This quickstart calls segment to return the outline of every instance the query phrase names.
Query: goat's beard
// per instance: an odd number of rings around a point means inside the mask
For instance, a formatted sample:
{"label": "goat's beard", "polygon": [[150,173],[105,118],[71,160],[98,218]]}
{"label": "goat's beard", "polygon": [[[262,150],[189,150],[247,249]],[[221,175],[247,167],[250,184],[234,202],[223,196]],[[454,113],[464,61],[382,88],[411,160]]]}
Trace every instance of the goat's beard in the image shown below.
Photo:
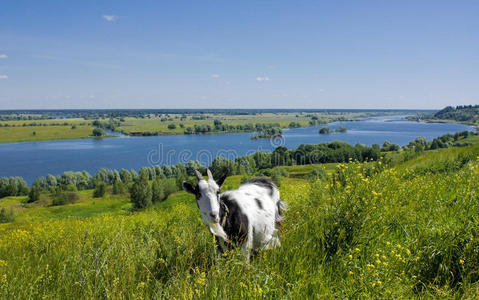
{"label": "goat's beard", "polygon": [[208,226],[211,233],[218,238],[224,239],[222,240],[226,242],[228,241],[228,239],[227,235],[225,232],[222,226],[218,223],[210,223]]}

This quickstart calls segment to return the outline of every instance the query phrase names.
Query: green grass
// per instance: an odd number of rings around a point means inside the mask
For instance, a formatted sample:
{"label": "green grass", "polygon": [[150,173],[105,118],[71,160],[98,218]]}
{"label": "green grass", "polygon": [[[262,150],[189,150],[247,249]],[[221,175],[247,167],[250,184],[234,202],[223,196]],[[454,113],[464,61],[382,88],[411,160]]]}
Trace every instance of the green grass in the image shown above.
{"label": "green grass", "polygon": [[[180,127],[180,123],[184,124],[184,127],[194,127],[194,125],[209,125],[213,126],[213,121],[217,119],[228,125],[244,125],[250,123],[254,124],[259,123],[267,123],[265,124],[279,123],[282,128],[287,128],[291,122],[300,123],[303,127],[309,125],[310,117],[306,117],[307,114],[295,113],[264,113],[255,115],[238,115],[216,114],[203,114],[208,118],[204,120],[193,120],[191,115],[187,116],[186,120],[181,120],[172,115],[173,120],[161,122],[161,118],[164,118],[165,116],[158,117],[154,116],[145,119],[135,118],[125,118],[125,122],[117,129],[126,134],[137,132],[157,132],[160,134],[183,134],[185,129]],[[335,114],[315,113],[313,114],[326,121],[338,116],[343,116],[346,118],[362,117],[365,113],[339,113]],[[176,124],[176,129],[168,129],[168,124]]]}
{"label": "green grass", "polygon": [[[419,167],[429,167],[439,162],[452,161],[457,160],[461,156],[471,156],[473,159],[479,155],[479,144],[469,146],[463,147],[446,148],[442,149],[430,150],[425,152],[421,155],[417,157],[403,163],[396,168],[401,169],[411,169]],[[473,137],[476,138],[476,136]]]}
{"label": "green grass", "polygon": [[280,169],[286,170],[290,177],[304,178],[307,177],[310,173],[312,171],[316,169],[323,169],[329,174],[330,174],[334,171],[337,164],[338,163],[328,163],[324,164],[311,164],[307,165],[285,166],[280,166],[275,168]]}
{"label": "green grass", "polygon": [[[309,125],[310,117],[306,117],[307,114],[301,113],[264,113],[255,115],[203,114],[208,118],[204,120],[192,120],[193,115],[187,115],[186,120],[180,120],[180,115],[170,115],[171,121],[166,121],[162,122],[161,119],[167,117],[163,115],[159,117],[152,115],[148,118],[138,118],[126,117],[117,130],[126,134],[149,132],[156,133],[159,135],[183,134],[186,127],[194,127],[194,125],[208,125],[213,126],[214,119],[217,119],[228,125],[238,125],[262,123],[270,124],[275,123],[279,123],[281,127],[287,128],[291,122],[300,123],[303,127]],[[14,127],[0,127],[0,143],[49,140],[86,138],[90,137],[94,128],[91,124],[92,120],[86,120],[79,118],[69,118],[67,119],[51,119],[24,121],[0,121],[2,125],[7,124]],[[330,121],[339,116],[350,118],[365,116],[367,113],[313,113],[325,122]],[[34,124],[32,123],[41,124],[40,126],[23,126],[23,124]],[[171,124],[176,124],[176,129],[170,129],[167,127]],[[49,126],[57,122],[63,125],[51,126]],[[180,127],[180,123],[184,125],[184,129]],[[73,124],[76,128],[72,129]],[[109,121],[105,119],[102,121]],[[48,126],[41,126],[44,124]]]}
{"label": "green grass", "polygon": [[42,194],[41,199],[36,203],[26,204],[27,196],[13,197],[8,197],[0,199],[0,208],[12,209],[16,217],[15,220],[17,224],[24,223],[28,223],[44,221],[56,219],[73,218],[81,218],[92,217],[106,214],[111,215],[117,215],[124,214],[130,211],[131,205],[128,195],[112,195],[108,194],[102,198],[92,198],[93,190],[79,191],[80,199],[76,202],[72,204],[57,206],[50,206],[51,201],[47,194]]}
{"label": "green grass", "polygon": [[[0,143],[35,141],[67,139],[71,139],[86,138],[90,136],[94,127],[87,124],[90,123],[82,119],[49,119],[47,120],[23,121],[0,121],[1,124],[15,125],[17,127],[0,127]],[[24,124],[29,124],[33,123],[40,124],[62,123],[66,122],[70,125],[48,126],[21,126]],[[72,125],[76,125],[76,129],[72,129]]]}
{"label": "green grass", "polygon": [[[90,191],[83,191],[77,203],[60,207],[49,207],[46,198],[31,207],[22,207],[16,212],[16,222],[0,225],[0,298],[10,299],[43,298],[124,298],[237,299],[241,298],[292,299],[327,298],[477,298],[479,291],[479,218],[479,157],[457,168],[434,171],[435,164],[478,154],[475,146],[428,152],[403,164],[390,168],[376,162],[367,164],[353,163],[328,166],[329,180],[312,182],[296,177],[282,179],[281,197],[289,206],[281,232],[282,246],[272,251],[263,251],[247,265],[237,249],[220,256],[216,251],[214,241],[200,219],[193,196],[183,192],[174,193],[166,200],[145,211],[130,213],[127,196],[92,199]],[[21,206],[22,198],[0,198],[0,207]],[[232,189],[239,185],[242,176],[231,176],[224,185]],[[286,167],[291,174],[305,174],[311,167]],[[418,167],[427,172],[415,172]]]}

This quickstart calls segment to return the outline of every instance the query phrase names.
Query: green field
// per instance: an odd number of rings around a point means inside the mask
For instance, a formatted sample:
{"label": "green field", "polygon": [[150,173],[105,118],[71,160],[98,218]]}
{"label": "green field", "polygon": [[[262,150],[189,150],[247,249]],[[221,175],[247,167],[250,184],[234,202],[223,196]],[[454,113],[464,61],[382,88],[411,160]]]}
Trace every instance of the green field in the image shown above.
{"label": "green field", "polygon": [[[91,121],[89,122],[82,119],[74,118],[76,119],[53,119],[29,121],[0,121],[2,125],[8,124],[11,127],[0,127],[0,143],[34,141],[65,139],[71,139],[86,138],[90,136],[94,127],[90,125]],[[23,126],[23,124],[29,125],[33,123],[39,124],[35,126]],[[61,125],[52,126],[53,123],[60,123]],[[77,128],[72,129],[73,124]],[[65,122],[69,125],[63,125]],[[48,126],[43,126],[44,124]]]}
{"label": "green field", "polygon": [[[125,118],[118,130],[126,134],[148,132],[157,133],[160,135],[183,134],[186,127],[193,127],[196,125],[213,125],[214,120],[220,120],[222,123],[235,126],[240,125],[262,123],[268,124],[279,123],[282,128],[287,128],[292,121],[298,123],[303,127],[308,126],[312,115],[316,116],[325,123],[334,120],[338,117],[342,117],[349,119],[361,116],[365,116],[365,113],[259,113],[261,114],[249,115],[210,114],[192,115],[186,115],[186,118],[182,120],[180,115],[168,115],[154,116],[152,115],[147,118]],[[207,119],[201,120],[196,120],[192,117],[204,116]],[[169,124],[173,124],[177,127],[173,129],[167,128]],[[184,125],[181,128],[180,124]]]}
{"label": "green field", "polygon": [[[225,124],[233,126],[251,124],[278,124],[283,128],[288,128],[291,122],[297,123],[302,127],[309,126],[312,116],[316,117],[323,123],[334,121],[339,118],[350,119],[379,113],[356,112],[352,113],[343,112],[333,113],[318,113],[285,112],[281,113],[266,113],[239,115],[229,114],[214,114],[210,113],[200,114],[148,114],[142,117],[127,117],[110,119],[120,124],[115,130],[128,135],[169,135],[184,134],[186,128],[195,126],[208,125],[214,128],[214,120],[218,120]],[[60,119],[23,120],[15,121],[0,121],[0,143],[49,140],[86,138],[90,137],[94,128],[91,123],[95,120],[86,120],[82,118],[64,118]],[[110,122],[109,118],[95,118],[102,122]],[[167,128],[172,125],[176,128]],[[227,132],[238,132],[233,130]]]}
{"label": "green field", "polygon": [[[465,147],[427,151],[411,160],[388,168],[379,162],[331,164],[324,166],[329,175],[329,179],[312,182],[299,178],[317,166],[285,167],[292,177],[281,179],[281,197],[289,206],[281,232],[282,246],[276,250],[262,252],[247,265],[237,249],[223,255],[216,253],[214,241],[201,220],[192,195],[180,191],[147,210],[131,213],[128,195],[111,195],[109,191],[103,198],[92,198],[92,190],[80,191],[80,199],[74,204],[52,207],[48,195],[44,193],[36,204],[23,204],[25,197],[11,197],[0,199],[0,207],[12,209],[15,217],[13,222],[0,224],[0,299],[49,298],[178,298],[182,299],[201,298],[274,298],[291,299],[324,298],[476,298],[479,294],[479,173],[479,145]],[[241,182],[241,175],[227,178],[226,187],[235,188]]]}

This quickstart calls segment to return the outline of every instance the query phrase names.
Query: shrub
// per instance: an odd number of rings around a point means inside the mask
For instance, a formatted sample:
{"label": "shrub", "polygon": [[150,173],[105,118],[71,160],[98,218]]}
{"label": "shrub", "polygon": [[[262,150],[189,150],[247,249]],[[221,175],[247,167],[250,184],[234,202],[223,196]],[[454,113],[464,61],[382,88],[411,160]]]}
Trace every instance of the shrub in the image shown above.
{"label": "shrub", "polygon": [[175,178],[168,178],[170,179],[163,180],[162,183],[164,195],[164,199],[166,199],[169,195],[174,193],[178,191],[179,189]]}
{"label": "shrub", "polygon": [[104,196],[106,192],[106,184],[103,182],[98,182],[95,186],[94,192],[93,193],[93,197],[96,198],[100,198]]}
{"label": "shrub", "polygon": [[59,188],[57,188],[53,196],[52,202],[51,205],[53,206],[57,206],[75,203],[75,202],[79,200],[79,196],[76,192],[66,191],[63,190]]}
{"label": "shrub", "polygon": [[164,200],[165,198],[164,188],[160,180],[154,180],[152,184],[152,202],[155,203],[159,202]]}
{"label": "shrub", "polygon": [[0,211],[0,223],[6,223],[13,222],[15,219],[12,209],[8,210],[8,212],[6,208],[1,208]]}
{"label": "shrub", "polygon": [[332,131],[328,128],[330,127],[322,127],[319,131],[318,130],[319,134],[328,134]]}
{"label": "shrub", "polygon": [[118,180],[113,184],[112,191],[112,193],[115,194],[125,194],[127,191],[127,189],[125,185],[122,181]]}
{"label": "shrub", "polygon": [[36,186],[32,186],[29,193],[27,203],[31,203],[39,200],[40,196],[40,188]]}
{"label": "shrub", "polygon": [[271,178],[272,180],[276,185],[276,186],[280,187],[281,185],[281,172],[278,170],[274,170]]}
{"label": "shrub", "polygon": [[243,184],[250,180],[251,178],[249,175],[245,174],[241,177],[240,183]]}
{"label": "shrub", "polygon": [[328,175],[326,171],[322,168],[318,168],[313,170],[308,174],[308,179],[312,181],[320,180],[324,180],[327,179]]}
{"label": "shrub", "polygon": [[105,135],[105,131],[103,129],[99,128],[95,128],[94,130],[93,128],[92,135],[96,137],[100,137]]}
{"label": "shrub", "polygon": [[133,184],[130,190],[130,195],[131,201],[133,205],[133,209],[138,210],[146,208],[152,205],[152,191],[147,179],[143,177],[138,177]]}

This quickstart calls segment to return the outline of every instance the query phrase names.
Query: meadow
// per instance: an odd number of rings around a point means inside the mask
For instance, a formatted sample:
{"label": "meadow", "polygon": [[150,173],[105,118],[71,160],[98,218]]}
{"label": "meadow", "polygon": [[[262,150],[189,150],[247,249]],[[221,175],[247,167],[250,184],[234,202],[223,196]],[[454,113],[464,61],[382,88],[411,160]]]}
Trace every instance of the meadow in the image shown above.
{"label": "meadow", "polygon": [[[203,113],[179,114],[148,114],[137,116],[108,118],[100,116],[91,116],[91,119],[77,118],[70,118],[52,119],[46,118],[30,120],[10,120],[0,121],[0,143],[69,139],[87,138],[92,136],[92,132],[95,127],[93,123],[96,119],[99,123],[107,124],[114,121],[116,131],[129,135],[169,135],[184,134],[186,128],[193,128],[197,126],[209,126],[214,128],[214,121],[218,120],[224,124],[234,126],[259,123],[268,125],[277,124],[282,128],[288,128],[293,121],[297,127],[311,126],[312,115],[323,124],[340,118],[349,119],[372,114],[363,112],[311,113],[296,112],[266,113],[250,114]],[[228,130],[228,132],[235,132],[235,130]]]}
{"label": "meadow", "polygon": [[[476,298],[479,293],[479,194],[479,145],[426,151],[404,162],[397,158],[364,163],[354,162],[336,164],[286,167],[293,176],[281,178],[281,198],[289,205],[281,232],[282,246],[276,250],[262,252],[247,265],[237,249],[221,255],[216,250],[213,239],[200,219],[193,197],[183,192],[175,193],[146,211],[131,212],[128,195],[111,195],[109,190],[103,198],[92,198],[92,190],[82,191],[78,203],[52,207],[44,194],[36,204],[23,204],[25,197],[11,197],[0,199],[0,206],[12,210],[15,216],[14,222],[0,224],[0,299],[51,298],[181,298],[300,298]],[[312,180],[303,175],[317,167],[326,169],[328,177],[322,180]],[[241,176],[228,177],[225,187],[234,188],[240,184]]]}
{"label": "meadow", "polygon": [[54,140],[61,139],[72,139],[85,138],[90,137],[94,128],[91,124],[91,121],[87,121],[79,118],[74,118],[70,119],[55,119],[15,121],[0,121],[0,143],[32,141]]}
{"label": "meadow", "polygon": [[[246,115],[218,114],[203,114],[199,115],[195,114],[187,115],[158,115],[160,116],[151,115],[146,118],[126,117],[117,130],[127,134],[149,132],[161,135],[182,134],[185,132],[185,128],[197,126],[208,125],[213,126],[214,120],[218,120],[224,124],[233,126],[259,123],[264,124],[278,124],[282,128],[288,128],[291,122],[297,123],[301,127],[310,126],[311,117],[315,116],[323,123],[331,122],[339,117],[346,119],[356,118],[362,116],[366,116],[366,113],[353,113],[349,112],[331,113],[321,113],[284,112],[280,113],[262,113]],[[174,124],[175,128],[167,127]],[[201,117],[205,119],[197,119]]]}

